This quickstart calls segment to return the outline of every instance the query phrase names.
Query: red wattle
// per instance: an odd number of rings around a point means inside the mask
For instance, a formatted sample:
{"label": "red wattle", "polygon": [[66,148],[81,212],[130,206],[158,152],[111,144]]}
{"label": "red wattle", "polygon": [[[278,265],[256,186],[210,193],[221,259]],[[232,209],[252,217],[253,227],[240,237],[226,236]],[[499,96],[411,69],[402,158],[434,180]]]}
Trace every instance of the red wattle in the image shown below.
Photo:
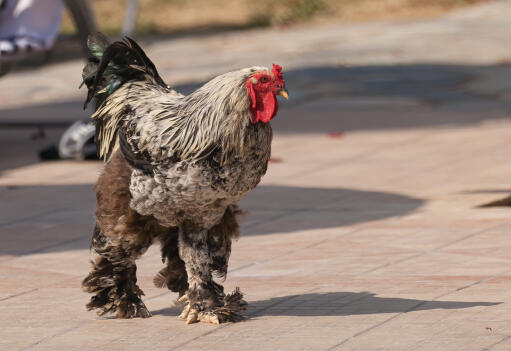
{"label": "red wattle", "polygon": [[257,96],[255,107],[251,107],[252,113],[252,122],[256,123],[259,121],[266,123],[270,121],[277,113],[278,107],[275,95],[270,91],[262,96]]}

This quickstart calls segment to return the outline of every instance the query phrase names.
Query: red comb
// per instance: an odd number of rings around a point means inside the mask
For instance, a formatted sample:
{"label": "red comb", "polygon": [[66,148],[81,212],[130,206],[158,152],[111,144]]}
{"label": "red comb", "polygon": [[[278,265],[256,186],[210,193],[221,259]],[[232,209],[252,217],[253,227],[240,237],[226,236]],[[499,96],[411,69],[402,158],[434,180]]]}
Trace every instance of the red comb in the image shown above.
{"label": "red comb", "polygon": [[283,78],[282,73],[282,67],[278,65],[274,64],[273,65],[272,71],[276,78],[281,79]]}

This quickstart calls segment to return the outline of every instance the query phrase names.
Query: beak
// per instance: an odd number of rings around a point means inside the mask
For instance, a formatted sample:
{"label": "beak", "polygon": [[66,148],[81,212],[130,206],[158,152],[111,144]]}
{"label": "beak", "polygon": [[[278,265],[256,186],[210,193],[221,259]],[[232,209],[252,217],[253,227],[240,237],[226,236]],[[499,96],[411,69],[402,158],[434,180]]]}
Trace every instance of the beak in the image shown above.
{"label": "beak", "polygon": [[281,89],[276,93],[281,96],[287,100],[289,99],[288,91],[285,89]]}

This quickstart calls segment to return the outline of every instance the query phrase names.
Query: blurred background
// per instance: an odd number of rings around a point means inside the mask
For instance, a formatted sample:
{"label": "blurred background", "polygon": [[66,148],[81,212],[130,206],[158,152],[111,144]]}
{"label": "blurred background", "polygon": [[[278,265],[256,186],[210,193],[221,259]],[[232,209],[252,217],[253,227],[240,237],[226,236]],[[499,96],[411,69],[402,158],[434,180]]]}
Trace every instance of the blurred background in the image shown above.
{"label": "blurred background", "polygon": [[[509,316],[510,286],[509,207],[480,208],[486,204],[510,205],[511,153],[511,0],[92,0],[0,0],[0,278],[0,299],[22,293],[58,313],[73,310],[65,324],[52,323],[56,337],[47,337],[47,327],[13,299],[7,312],[19,319],[18,327],[32,326],[30,337],[15,339],[22,347],[49,345],[63,335],[78,338],[97,326],[84,311],[76,312],[88,297],[77,289],[88,268],[88,252],[95,200],[92,188],[103,163],[94,158],[93,130],[87,121],[93,111],[82,109],[86,91],[79,88],[85,56],[84,45],[88,32],[99,30],[116,40],[127,34],[137,40],[155,64],[165,82],[180,92],[189,93],[216,75],[244,66],[281,64],[291,100],[279,102],[279,115],[271,122],[275,132],[270,165],[263,182],[240,203],[250,212],[242,227],[243,236],[233,249],[227,286],[241,281],[249,290],[259,320],[237,326],[237,332],[224,336],[250,343],[257,331],[282,334],[309,328],[310,349],[333,349],[340,337],[347,342],[358,342],[362,351],[401,342],[404,349],[484,349],[504,339],[503,349],[511,349]],[[152,286],[152,277],[161,264],[158,248],[149,250],[139,266],[139,281],[152,308],[161,310],[155,321],[168,315],[168,298]],[[198,336],[199,328],[176,335],[175,344]],[[136,329],[131,336],[117,323],[126,340],[147,341]],[[302,296],[306,311],[295,310],[295,296]],[[253,344],[271,347],[277,336]],[[94,341],[103,346],[110,336],[102,334]],[[429,304],[440,297],[451,302]],[[337,327],[349,319],[349,328]],[[54,291],[66,297],[53,299]],[[467,306],[462,301],[482,301]],[[227,327],[212,336],[231,331]],[[153,335],[153,340],[168,334]]]}
{"label": "blurred background", "polygon": [[[270,27],[309,23],[315,24],[332,22],[343,23],[351,23],[389,19],[419,19],[441,14],[454,9],[488,1],[486,0],[383,0],[379,1],[363,0],[358,1],[348,0],[265,0],[257,1],[241,0],[237,1],[219,0],[138,0],[137,13],[135,20],[137,34],[163,34],[220,28],[229,29],[244,29],[256,27]],[[89,2],[97,16],[98,26],[108,35],[121,34],[126,18],[127,4],[130,0],[97,0]],[[62,33],[75,32],[68,12],[62,24]]]}
{"label": "blurred background", "polygon": [[[444,90],[478,71],[491,71],[508,63],[508,53],[500,44],[500,36],[507,35],[506,28],[502,28],[498,6],[506,8],[505,1],[471,0],[360,0],[264,0],[260,1],[188,0],[29,0],[4,0],[1,5],[0,58],[0,122],[3,128],[27,128],[38,135],[29,150],[43,159],[66,157],[88,157],[94,153],[89,139],[83,155],[76,155],[77,150],[58,153],[57,146],[64,128],[75,121],[87,119],[91,111],[80,111],[78,102],[85,94],[76,88],[80,81],[81,62],[87,57],[86,40],[90,32],[101,31],[115,39],[127,34],[142,42],[163,76],[173,85],[187,93],[208,79],[227,70],[255,64],[269,64],[277,60],[288,68],[288,76],[298,95],[286,107],[327,99],[342,92],[341,100],[350,95],[380,96],[409,99],[411,95],[435,95],[413,97],[427,103],[448,97]],[[321,129],[346,129],[351,122],[336,120],[333,126],[315,127]],[[325,82],[313,92],[307,81]],[[492,14],[495,19],[490,23],[483,23]],[[423,119],[414,123],[432,123]],[[457,14],[468,13],[465,19]],[[475,66],[462,67],[465,62]]]}
{"label": "blurred background", "polygon": [[[411,211],[421,204],[420,193],[434,190],[436,185],[421,186],[422,177],[394,173],[406,164],[402,171],[418,174],[428,169],[438,169],[443,188],[466,193],[456,201],[469,201],[475,206],[496,201],[506,196],[509,188],[501,179],[506,179],[507,162],[493,162],[508,151],[498,139],[484,136],[483,126],[505,132],[511,107],[511,53],[506,44],[511,33],[511,0],[338,0],[263,0],[259,1],[189,0],[3,0],[0,5],[0,191],[6,199],[15,196],[19,208],[38,198],[47,206],[79,212],[85,226],[76,233],[87,242],[94,195],[90,189],[101,167],[95,153],[94,128],[89,119],[92,110],[82,108],[86,92],[80,88],[81,72],[87,53],[85,49],[87,34],[102,30],[114,40],[128,34],[137,39],[169,85],[183,93],[189,93],[214,76],[241,67],[277,63],[283,66],[291,100],[280,102],[279,117],[272,122],[276,135],[272,163],[276,173],[290,176],[300,168],[344,167],[344,159],[352,160],[364,170],[339,171],[328,175],[331,189],[359,188],[364,191],[387,191],[387,180],[370,176],[384,174],[392,181],[404,177],[410,181],[408,191],[400,181],[394,193],[407,195],[401,198],[389,193],[375,194],[378,204],[388,195],[394,201],[404,201]],[[318,175],[298,184],[310,190],[283,188],[283,197],[317,198],[319,207],[324,193],[325,176]],[[43,199],[62,187],[89,200],[69,207],[58,202],[46,203]],[[453,166],[453,160],[471,160],[477,152],[481,152],[479,171],[489,175],[475,175]],[[358,154],[357,137],[364,146],[376,148],[373,153],[389,152],[390,159],[373,162],[366,159],[372,152]],[[404,146],[395,152],[380,145],[391,145],[396,135],[409,141],[415,151]],[[446,144],[418,141],[423,133],[446,136]],[[369,200],[354,207],[368,211],[368,218],[387,216],[386,212],[375,216],[373,203]],[[29,250],[22,240],[13,240],[7,252]],[[464,131],[481,133],[477,138],[453,144]],[[4,223],[10,223],[11,203],[3,201]],[[463,176],[487,182],[477,187],[463,182]],[[280,177],[270,173],[264,181],[280,184]],[[315,148],[300,151],[301,146],[320,139]],[[475,142],[481,142],[484,150],[468,150]],[[334,220],[328,227],[344,223]],[[87,187],[68,188],[76,183]]]}

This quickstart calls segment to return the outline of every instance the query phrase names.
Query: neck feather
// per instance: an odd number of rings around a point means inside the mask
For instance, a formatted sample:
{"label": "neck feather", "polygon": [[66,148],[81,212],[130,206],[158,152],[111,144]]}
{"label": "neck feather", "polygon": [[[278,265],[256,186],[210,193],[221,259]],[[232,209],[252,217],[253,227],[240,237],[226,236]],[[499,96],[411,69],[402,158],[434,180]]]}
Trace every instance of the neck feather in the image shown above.
{"label": "neck feather", "polygon": [[[167,112],[158,117],[162,127],[160,137],[163,146],[175,151],[180,159],[189,160],[207,158],[213,151],[221,151],[221,163],[225,163],[229,157],[245,154],[261,138],[260,133],[269,134],[271,140],[271,127],[262,123],[252,124],[251,102],[244,83],[248,77],[256,69],[247,69],[242,71],[231,72],[215,78],[191,94],[176,101],[164,104]],[[272,111],[272,116],[266,115],[262,118],[272,118],[276,111]],[[264,102],[268,105],[272,102]]]}

